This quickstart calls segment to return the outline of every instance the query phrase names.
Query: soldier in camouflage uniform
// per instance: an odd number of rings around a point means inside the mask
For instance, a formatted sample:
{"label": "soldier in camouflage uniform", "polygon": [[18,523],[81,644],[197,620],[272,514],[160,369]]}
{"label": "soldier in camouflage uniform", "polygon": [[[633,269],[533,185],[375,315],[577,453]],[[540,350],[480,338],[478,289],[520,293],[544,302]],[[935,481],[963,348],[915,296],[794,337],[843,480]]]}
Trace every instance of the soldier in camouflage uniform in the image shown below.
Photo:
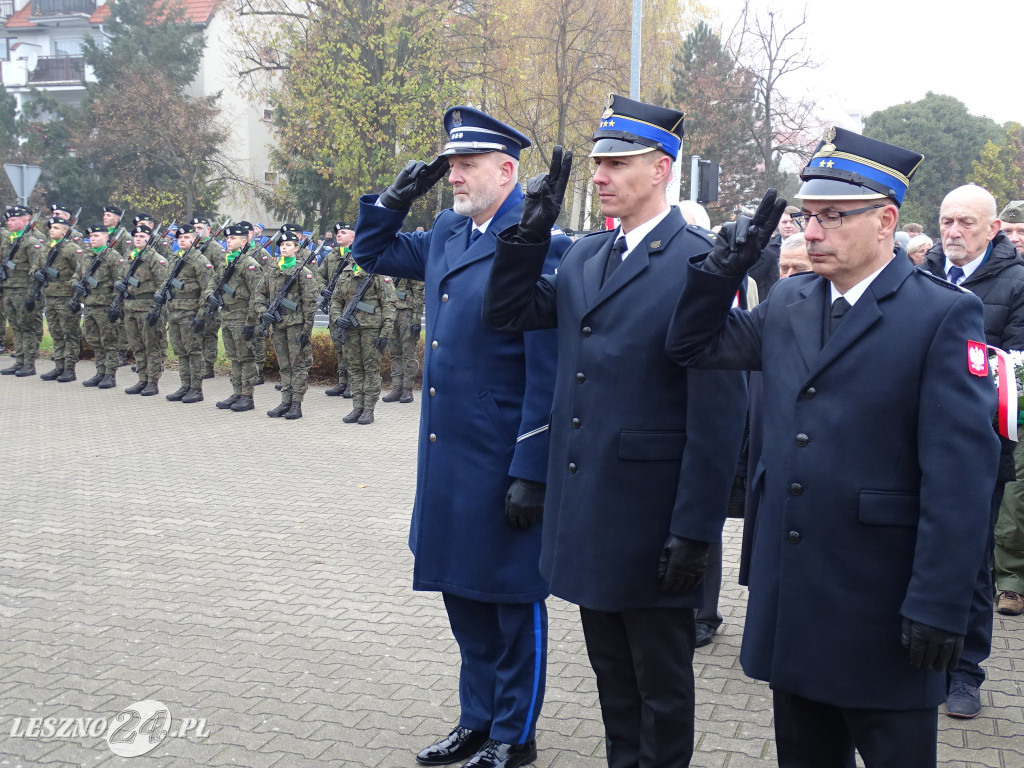
{"label": "soldier in camouflage uniform", "polygon": [[356,307],[348,326],[343,329],[345,356],[353,398],[353,410],[341,419],[346,423],[372,424],[374,420],[374,409],[381,392],[381,355],[387,347],[395,319],[395,291],[390,278],[382,275],[371,275],[352,263],[345,267],[338,291],[343,295],[343,304],[347,304],[356,293],[364,280],[373,280],[372,284]]}
{"label": "soldier in camouflage uniform", "polygon": [[[45,256],[40,242],[31,231],[25,232],[31,217],[31,210],[21,206],[14,206],[7,209],[7,235],[0,244],[0,260],[5,266],[7,278],[3,285],[3,296],[4,308],[14,336],[14,352],[15,364],[0,371],[4,375],[16,375],[22,377],[35,375],[35,363],[42,335],[43,324],[41,303],[32,310],[26,308],[25,303],[30,285],[34,284],[33,273],[44,266]],[[26,234],[12,255],[14,247],[22,233]]]}
{"label": "soldier in camouflage uniform", "polygon": [[206,369],[203,360],[202,334],[207,320],[207,300],[215,288],[212,265],[199,247],[191,248],[196,236],[195,226],[183,223],[178,230],[179,258],[186,261],[178,276],[180,287],[173,287],[175,297],[166,305],[168,321],[168,332],[173,350],[178,357],[181,386],[178,390],[166,396],[166,400],[194,403],[203,401],[202,383]]}
{"label": "soldier in camouflage uniform", "polygon": [[[238,224],[246,230],[247,243],[252,243],[248,254],[258,263],[261,268],[263,275],[269,275],[277,271],[276,260],[272,254],[255,240],[256,236],[254,227],[249,221],[243,221]],[[264,371],[267,355],[267,347],[268,339],[257,335],[253,340],[254,359],[257,374],[255,384],[260,385],[264,383]]]}
{"label": "soldier in camouflage uniform", "polygon": [[230,378],[234,393],[226,399],[215,404],[218,409],[228,409],[238,412],[254,409],[253,392],[256,376],[252,342],[258,317],[256,306],[264,271],[248,253],[244,256],[240,255],[248,240],[248,230],[240,224],[224,228],[228,249],[217,269],[217,283],[221,281],[229,264],[240,259],[220,298],[224,302],[220,312],[221,331],[226,354],[230,363]]}
{"label": "soldier in camouflage uniform", "polygon": [[110,323],[109,310],[114,297],[114,285],[120,278],[126,258],[113,246],[108,247],[110,232],[106,225],[93,225],[86,230],[90,243],[90,248],[74,277],[75,304],[79,304],[78,298],[84,295],[84,314],[81,334],[92,347],[95,354],[96,372],[94,376],[82,382],[83,386],[110,389],[116,387],[116,373],[118,365],[118,326],[123,324]]}
{"label": "soldier in camouflage uniform", "polygon": [[[146,248],[153,236],[153,230],[145,224],[138,224],[132,232],[134,247],[127,257],[119,284],[128,291],[123,307],[124,322],[130,345],[134,353],[139,381],[124,390],[126,394],[141,394],[145,396],[153,396],[159,393],[158,385],[163,369],[167,346],[166,325],[163,316],[152,327],[145,318],[154,305],[154,294],[163,284],[170,272],[167,258],[156,249],[156,245]],[[135,259],[143,259],[129,281],[126,275]]]}
{"label": "soldier in camouflage uniform", "polygon": [[70,220],[56,215],[49,219],[49,239],[43,250],[49,250],[59,246],[59,250],[50,272],[46,276],[49,281],[45,290],[46,302],[45,312],[48,329],[54,343],[53,357],[55,364],[54,369],[39,376],[43,380],[56,380],[60,382],[76,381],[75,368],[80,356],[81,340],[81,310],[77,303],[73,310],[68,302],[72,295],[73,277],[78,270],[83,256],[83,251],[78,240],[70,237],[61,244],[70,226]]}
{"label": "soldier in camouflage uniform", "polygon": [[[206,315],[206,323],[202,332],[202,354],[204,365],[204,379],[211,379],[215,377],[215,365],[219,355],[218,340],[218,335],[220,328],[220,316],[218,315],[211,319]],[[202,248],[205,256],[215,269],[220,265],[224,265],[225,261],[223,249],[217,241],[213,239],[209,220],[202,217],[194,217],[191,222],[195,229],[196,235],[200,242],[198,248]],[[215,282],[219,273],[215,272]],[[221,266],[220,273],[224,270]]]}
{"label": "soldier in camouflage uniform", "polygon": [[424,282],[399,277],[394,283],[396,298],[395,308],[396,318],[389,345],[392,391],[380,399],[385,402],[395,402],[408,403],[412,402],[416,376],[418,370],[417,347],[420,337],[422,316],[424,305]]}
{"label": "soldier in camouflage uniform", "polygon": [[[115,205],[108,205],[103,208],[103,224],[107,229],[110,240],[110,247],[125,258],[130,253],[134,246],[131,236],[120,227],[123,219],[123,210]],[[128,364],[127,356],[130,350],[123,319],[116,323],[118,358],[118,366],[124,366]]]}
{"label": "soldier in camouflage uniform", "polygon": [[[338,222],[333,226],[336,233],[337,247],[329,251],[317,269],[317,276],[322,288],[329,284],[339,268],[349,261],[350,246],[354,238],[354,226],[343,222]],[[348,388],[348,375],[345,363],[344,346],[338,339],[336,333],[331,333],[337,362],[338,384],[326,390],[325,394],[332,397],[339,396],[352,397],[351,392],[346,392]],[[336,320],[344,308],[343,296],[337,282],[329,307],[329,328],[333,329]]]}
{"label": "soldier in camouflage uniform", "polygon": [[[3,295],[3,288],[0,284],[0,355],[7,352],[6,346],[7,320],[4,308]],[[0,227],[0,244],[9,242],[9,231],[6,226],[6,208],[3,218],[4,222]],[[2,249],[3,245],[0,245],[0,249]]]}
{"label": "soldier in camouflage uniform", "polygon": [[[299,235],[294,232],[285,232],[280,239],[281,256],[275,272],[268,273],[261,288],[258,308],[263,321],[276,327],[273,337],[274,350],[280,367],[282,382],[282,402],[268,413],[268,417],[302,418],[301,403],[307,388],[309,370],[312,365],[312,348],[310,337],[314,321],[318,294],[317,283],[312,271],[295,260],[299,244]],[[287,279],[296,270],[300,270],[298,278],[286,296],[294,308],[281,307],[278,314],[272,316],[267,309],[283,287]]]}

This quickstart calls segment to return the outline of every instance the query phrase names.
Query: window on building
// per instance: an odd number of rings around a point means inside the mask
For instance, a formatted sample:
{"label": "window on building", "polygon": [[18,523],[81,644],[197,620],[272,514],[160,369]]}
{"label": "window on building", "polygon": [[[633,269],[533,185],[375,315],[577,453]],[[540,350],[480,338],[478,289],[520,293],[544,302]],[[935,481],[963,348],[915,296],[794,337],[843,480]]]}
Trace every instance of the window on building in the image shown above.
{"label": "window on building", "polygon": [[9,38],[0,37],[0,61],[5,61],[9,60]]}
{"label": "window on building", "polygon": [[263,120],[270,123],[273,119],[273,110],[269,109],[263,109]]}
{"label": "window on building", "polygon": [[273,172],[265,172],[264,176],[265,178],[265,182],[270,183],[276,183],[277,179],[277,173]]}
{"label": "window on building", "polygon": [[82,52],[82,41],[79,39],[73,39],[54,40],[54,56],[80,56]]}

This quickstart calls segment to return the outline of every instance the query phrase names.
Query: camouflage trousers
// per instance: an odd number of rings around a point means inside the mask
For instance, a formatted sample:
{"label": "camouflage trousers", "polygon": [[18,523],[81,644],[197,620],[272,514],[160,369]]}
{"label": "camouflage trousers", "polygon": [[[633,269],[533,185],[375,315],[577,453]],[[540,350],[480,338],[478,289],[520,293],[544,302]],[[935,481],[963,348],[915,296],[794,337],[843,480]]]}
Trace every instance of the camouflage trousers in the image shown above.
{"label": "camouflage trousers", "polygon": [[4,290],[3,302],[6,315],[11,326],[15,344],[14,355],[16,362],[21,365],[33,364],[38,355],[43,329],[43,319],[42,302],[38,302],[36,308],[30,312],[23,306],[28,289],[13,289],[9,288]]}
{"label": "camouflage trousers", "polygon": [[[254,362],[257,374],[263,371],[267,357],[269,339],[256,334],[252,342],[254,357]],[[270,328],[271,338],[273,337],[274,327]]]}
{"label": "camouflage trousers", "polygon": [[398,309],[388,349],[391,367],[392,388],[412,390],[415,386],[415,381],[419,366],[416,354],[419,334],[413,334],[410,327],[419,322],[419,318],[414,316],[413,309]]}
{"label": "camouflage trousers", "polygon": [[96,373],[106,375],[116,375],[119,353],[117,324],[111,323],[109,319],[109,308],[105,306],[90,306],[85,309],[82,328],[82,336],[92,347],[95,353]]}
{"label": "camouflage trousers", "polygon": [[81,324],[82,314],[80,304],[76,304],[78,309],[72,310],[68,305],[69,297],[61,297],[48,297],[45,314],[48,329],[54,343],[53,357],[57,367],[73,367],[78,361],[80,357],[81,341]]}
{"label": "camouflage trousers", "polygon": [[162,317],[155,325],[151,326],[146,321],[147,311],[125,311],[124,316],[124,324],[128,339],[135,358],[139,380],[157,385],[163,371],[167,344],[166,326]]}
{"label": "camouflage trousers", "polygon": [[218,341],[218,335],[221,325],[220,315],[218,314],[212,319],[206,314],[206,323],[202,335],[202,358],[206,369],[213,369],[219,356]]}
{"label": "camouflage trousers", "polygon": [[350,329],[345,332],[345,349],[346,363],[349,375],[349,386],[353,395],[353,408],[373,409],[380,396],[381,386],[381,355],[373,343],[380,337],[380,329],[364,329],[359,327]]}
{"label": "camouflage trousers", "polygon": [[196,315],[197,309],[185,310],[177,309],[168,312],[168,335],[173,351],[178,357],[181,386],[201,391],[205,368],[203,357],[202,335],[193,331],[192,322]]}
{"label": "camouflage trousers", "polygon": [[253,342],[245,340],[242,335],[244,320],[222,320],[221,325],[222,337],[225,349],[230,365],[230,379],[234,394],[244,396],[252,396],[255,381],[257,377],[253,351]]}
{"label": "camouflage trousers", "polygon": [[282,402],[296,402],[301,403],[307,390],[309,370],[312,366],[312,343],[300,345],[298,337],[303,333],[304,324],[297,324],[290,326],[275,326],[272,339],[281,375],[282,391]]}
{"label": "camouflage trousers", "polygon": [[334,333],[335,322],[342,312],[343,308],[332,304],[329,315],[329,328],[331,337],[337,360],[338,383],[345,386],[348,382],[348,373],[345,359],[344,344],[339,343]]}
{"label": "camouflage trousers", "polygon": [[125,324],[123,317],[115,325],[118,340],[117,344],[118,352],[121,354],[127,354],[132,351],[132,347],[129,341]]}
{"label": "camouflage trousers", "polygon": [[0,346],[5,346],[6,344],[7,321],[6,314],[3,304],[3,290],[0,288]]}

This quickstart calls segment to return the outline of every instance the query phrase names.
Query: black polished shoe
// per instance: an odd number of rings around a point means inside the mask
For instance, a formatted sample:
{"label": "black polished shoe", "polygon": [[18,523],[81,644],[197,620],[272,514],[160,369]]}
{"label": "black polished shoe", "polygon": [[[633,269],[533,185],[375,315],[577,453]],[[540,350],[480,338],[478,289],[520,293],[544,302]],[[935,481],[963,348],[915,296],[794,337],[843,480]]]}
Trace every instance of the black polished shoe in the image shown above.
{"label": "black polished shoe", "polygon": [[201,389],[192,388],[182,397],[181,402],[187,404],[202,402],[204,399],[203,393]]}
{"label": "black polished shoe", "polygon": [[696,636],[695,647],[704,647],[712,643],[713,638],[717,630],[706,622],[696,622]]}
{"label": "black polished shoe", "polygon": [[279,405],[267,412],[268,417],[275,418],[284,416],[291,408],[291,402],[281,402]]}
{"label": "black polished shoe", "polygon": [[457,726],[446,738],[422,750],[416,757],[417,762],[423,765],[445,765],[461,761],[475,754],[488,739],[488,733],[483,731],[472,731],[461,726]]}
{"label": "black polished shoe", "polygon": [[168,401],[181,401],[189,391],[191,387],[183,385],[177,390],[165,396]]}
{"label": "black polished shoe", "polygon": [[237,402],[241,399],[241,395],[237,394],[232,394],[226,399],[222,401],[216,402],[216,408],[221,409],[229,409]]}
{"label": "black polished shoe", "polygon": [[363,408],[354,408],[351,412],[342,418],[343,423],[356,423],[361,416],[363,412]]}
{"label": "black polished shoe", "polygon": [[535,761],[537,756],[536,743],[533,739],[523,744],[517,745],[506,744],[493,739],[489,739],[469,761],[464,764],[464,768],[515,768]]}

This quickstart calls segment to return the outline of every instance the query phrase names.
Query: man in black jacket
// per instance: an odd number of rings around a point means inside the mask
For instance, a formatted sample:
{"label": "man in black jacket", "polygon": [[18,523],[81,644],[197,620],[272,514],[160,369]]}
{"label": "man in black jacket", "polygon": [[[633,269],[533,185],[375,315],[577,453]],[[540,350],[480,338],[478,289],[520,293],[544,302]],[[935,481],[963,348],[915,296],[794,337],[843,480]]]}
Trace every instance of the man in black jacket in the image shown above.
{"label": "man in black jacket", "polygon": [[[976,294],[984,302],[986,342],[1007,351],[1024,349],[1024,260],[1018,255],[1012,242],[1002,233],[995,200],[989,192],[977,185],[966,185],[953,190],[943,200],[939,217],[941,240],[928,253],[922,268]],[[980,687],[986,675],[980,665],[988,656],[991,648],[993,583],[990,565],[994,545],[993,530],[1006,483],[1016,479],[1013,454],[1014,443],[1003,437],[998,478],[992,501],[988,543],[978,574],[960,665],[950,673],[947,715],[958,718],[973,718],[981,712]]]}

